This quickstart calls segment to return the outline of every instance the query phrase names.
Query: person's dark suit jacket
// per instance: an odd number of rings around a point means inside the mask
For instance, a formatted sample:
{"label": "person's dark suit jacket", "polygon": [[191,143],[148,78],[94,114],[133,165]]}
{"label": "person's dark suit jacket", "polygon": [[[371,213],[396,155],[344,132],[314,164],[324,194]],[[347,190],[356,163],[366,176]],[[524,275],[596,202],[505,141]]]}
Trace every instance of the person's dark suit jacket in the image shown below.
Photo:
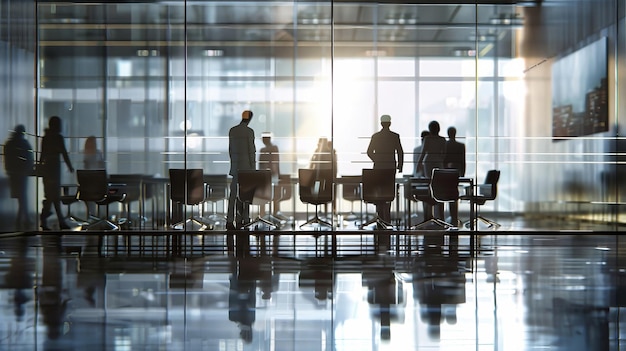
{"label": "person's dark suit jacket", "polygon": [[[400,142],[400,138],[398,133],[393,132],[388,129],[384,128],[373,135],[368,148],[367,153],[370,158],[374,163],[373,168],[378,169],[395,169],[402,170],[403,164],[403,150]],[[396,161],[396,152],[399,158]]]}
{"label": "person's dark suit jacket", "polygon": [[448,140],[446,144],[446,152],[444,160],[444,166],[447,168],[456,168],[459,172],[459,176],[462,177],[465,175],[466,164],[465,145],[455,140],[455,141]]}
{"label": "person's dark suit jacket", "polygon": [[241,123],[231,128],[229,132],[229,153],[231,162],[229,175],[236,176],[239,170],[254,170],[256,163],[256,150],[254,142],[254,131],[248,127],[246,123],[243,120]]}

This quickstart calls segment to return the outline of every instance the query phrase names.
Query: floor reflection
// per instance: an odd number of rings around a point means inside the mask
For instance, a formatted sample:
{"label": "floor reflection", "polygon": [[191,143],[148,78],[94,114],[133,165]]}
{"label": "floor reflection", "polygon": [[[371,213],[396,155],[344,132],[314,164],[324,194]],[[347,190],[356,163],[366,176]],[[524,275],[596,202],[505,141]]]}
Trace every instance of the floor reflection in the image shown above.
{"label": "floor reflection", "polygon": [[[572,233],[519,235],[514,233],[482,236],[473,250],[469,235],[449,233],[429,233],[391,238],[360,236],[317,237],[284,235],[262,237],[243,235],[194,238],[204,245],[223,248],[192,255],[161,255],[162,249],[116,251],[102,245],[125,240],[129,246],[145,244],[147,238],[101,237],[94,235],[70,235],[26,236],[1,239],[0,272],[0,350],[417,350],[428,349],[451,350],[471,349],[506,350],[617,350],[621,347],[626,264],[622,236]],[[389,250],[399,242],[408,250]],[[339,250],[328,250],[326,243],[335,243]],[[166,242],[156,240],[154,245],[161,247]]]}

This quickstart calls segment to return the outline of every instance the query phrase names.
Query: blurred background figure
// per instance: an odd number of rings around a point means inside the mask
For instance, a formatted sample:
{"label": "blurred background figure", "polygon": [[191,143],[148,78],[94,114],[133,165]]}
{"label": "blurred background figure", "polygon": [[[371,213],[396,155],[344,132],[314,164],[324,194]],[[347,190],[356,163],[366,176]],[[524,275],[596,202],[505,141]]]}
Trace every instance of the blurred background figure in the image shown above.
{"label": "blurred background figure", "polygon": [[102,151],[99,149],[97,147],[96,137],[92,135],[88,137],[85,141],[83,152],[83,163],[84,169],[105,169],[105,165],[104,158]]}
{"label": "blurred background figure", "polygon": [[[103,154],[101,150],[97,148],[97,144],[96,137],[92,135],[85,140],[83,152],[83,165],[84,169],[90,170],[97,169],[105,169],[105,165],[104,158]],[[88,214],[87,218],[97,215],[96,214],[97,205],[93,202],[89,201],[86,204],[88,210]]]}
{"label": "blurred background figure", "polygon": [[[444,168],[458,169],[459,177],[464,177],[466,168],[466,158],[465,145],[457,141],[456,138],[457,131],[455,127],[448,127],[447,133],[449,138],[446,144],[446,153],[444,159]],[[449,203],[450,217],[449,222],[457,226],[459,225],[458,214],[458,200]]]}
{"label": "blurred background figure", "polygon": [[25,138],[25,127],[22,125],[17,125],[4,145],[4,160],[5,170],[9,178],[10,190],[11,198],[16,198],[18,201],[18,211],[15,220],[15,226],[16,230],[22,230],[29,229],[33,224],[28,215],[28,178],[33,172],[34,163],[33,150],[31,145]]}
{"label": "blurred background figure", "polygon": [[265,206],[261,206],[261,216],[267,219],[279,225],[282,220],[275,215],[280,211],[280,191],[277,195],[277,190],[280,190],[278,183],[280,178],[280,159],[278,146],[272,143],[271,137],[271,133],[265,131],[262,135],[262,139],[264,146],[260,149],[258,169],[261,170],[267,169],[271,171],[271,175],[274,192],[272,202],[271,215],[266,216]]}

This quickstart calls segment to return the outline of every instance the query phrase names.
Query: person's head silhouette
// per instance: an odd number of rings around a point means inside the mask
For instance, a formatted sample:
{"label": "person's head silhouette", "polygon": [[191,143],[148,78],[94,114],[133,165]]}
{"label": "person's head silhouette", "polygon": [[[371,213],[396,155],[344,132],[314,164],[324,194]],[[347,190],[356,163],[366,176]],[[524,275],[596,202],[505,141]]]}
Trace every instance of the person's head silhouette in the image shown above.
{"label": "person's head silhouette", "polygon": [[391,119],[390,115],[385,114],[380,117],[380,122],[382,127],[385,128],[389,128],[389,127],[391,123]]}
{"label": "person's head silhouette", "polygon": [[450,140],[455,140],[456,135],[456,131],[457,132],[455,127],[449,127],[447,131],[448,135]]}
{"label": "person's head silhouette", "polygon": [[271,133],[267,132],[266,132],[262,134],[262,141],[264,145],[269,146],[271,145]]}
{"label": "person's head silhouette", "polygon": [[430,136],[431,135],[438,135],[440,131],[440,126],[438,122],[436,121],[431,121],[428,126]]}
{"label": "person's head silhouette", "polygon": [[24,125],[20,124],[21,125],[17,125],[14,129],[14,135],[18,137],[22,137],[23,136],[25,132],[25,128]]}
{"label": "person's head silhouette", "polygon": [[48,127],[51,132],[60,133],[61,129],[61,121],[60,117],[56,116],[52,116],[49,120],[49,123]]}
{"label": "person's head silhouette", "polygon": [[242,121],[246,123],[248,123],[252,120],[253,116],[253,112],[250,110],[244,110],[242,113]]}

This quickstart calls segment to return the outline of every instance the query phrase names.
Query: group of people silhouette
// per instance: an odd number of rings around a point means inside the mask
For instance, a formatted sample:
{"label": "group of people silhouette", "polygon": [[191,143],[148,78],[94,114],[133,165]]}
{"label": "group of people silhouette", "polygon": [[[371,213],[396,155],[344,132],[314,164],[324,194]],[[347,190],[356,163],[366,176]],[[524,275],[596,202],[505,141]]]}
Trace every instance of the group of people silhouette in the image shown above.
{"label": "group of people silhouette", "polygon": [[[18,200],[18,211],[15,221],[15,229],[20,230],[32,229],[33,223],[28,216],[28,198],[28,177],[35,175],[42,178],[44,197],[39,218],[39,225],[42,230],[50,230],[48,219],[52,214],[53,207],[57,218],[59,229],[70,229],[61,208],[61,159],[72,174],[74,169],[65,145],[65,139],[61,133],[62,127],[61,117],[51,116],[41,141],[41,147],[38,159],[36,159],[34,149],[25,137],[26,133],[24,125],[16,125],[4,145],[4,160],[5,170],[9,178],[11,197]],[[104,157],[102,151],[98,149],[95,135],[85,139],[83,165],[84,169],[105,169]],[[91,215],[95,209],[95,204],[87,204]]]}
{"label": "group of people silhouette", "polygon": [[[4,146],[5,168],[10,184],[11,197],[18,199],[18,211],[15,224],[17,229],[25,229],[33,224],[28,217],[28,178],[35,172],[42,177],[44,197],[38,223],[42,230],[50,230],[48,220],[54,208],[60,229],[69,229],[61,209],[61,160],[71,173],[75,171],[68,154],[63,136],[61,119],[57,116],[51,116],[42,138],[39,159],[35,160],[33,148],[25,137],[26,131],[24,125],[17,125]],[[240,122],[229,130],[229,148],[230,168],[229,173],[232,177],[230,193],[228,204],[226,230],[239,229],[250,221],[249,206],[241,202],[237,196],[238,175],[240,171],[257,169],[255,139],[254,130],[248,126],[254,115],[251,110],[244,110]],[[413,176],[428,178],[434,168],[456,168],[462,178],[465,173],[465,145],[456,140],[456,127],[448,128],[448,140],[439,135],[440,125],[436,120],[429,123],[428,130],[421,133],[421,143],[413,151]],[[386,114],[380,117],[381,129],[372,135],[367,150],[367,155],[373,163],[373,169],[387,169],[402,172],[404,164],[404,151],[402,147],[399,134],[391,130],[391,116]],[[267,169],[271,171],[273,183],[277,184],[280,177],[280,155],[278,146],[272,143],[271,133],[263,133],[262,138],[264,146],[259,150],[258,169]],[[310,169],[333,169],[335,179],[337,175],[337,156],[331,140],[321,137],[310,161]],[[83,169],[101,169],[106,167],[102,151],[98,148],[95,136],[89,136],[85,141],[83,153]],[[375,203],[377,214],[385,223],[391,223],[391,203],[387,201]],[[424,219],[435,217],[443,219],[443,203],[433,206],[423,203]],[[458,223],[458,203],[450,203],[451,222]],[[280,198],[275,197],[272,204],[273,215],[280,216]],[[88,204],[89,216],[95,209],[95,204]]]}
{"label": "group of people silhouette", "polygon": [[[421,144],[414,149],[414,167],[413,176],[421,178],[430,178],[434,169],[438,168],[457,169],[460,177],[465,177],[466,159],[465,145],[455,139],[457,131],[455,127],[449,127],[447,131],[449,140],[440,135],[440,124],[436,121],[431,121],[428,126],[428,130],[421,132]],[[444,219],[444,207],[442,202],[433,206],[423,202],[423,209],[425,220],[432,218]],[[458,202],[450,202],[450,211],[451,223],[458,224]]]}
{"label": "group of people silhouette", "polygon": [[[248,206],[237,199],[237,175],[240,170],[255,170],[256,149],[254,143],[254,131],[248,125],[252,119],[253,112],[245,109],[240,123],[229,130],[229,138],[230,174],[233,178],[231,186],[226,228],[230,230],[242,228],[250,219]],[[465,145],[456,140],[456,128],[451,126],[448,130],[449,141],[439,135],[441,125],[436,121],[431,121],[428,130],[421,133],[421,144],[414,149],[414,169],[413,176],[428,178],[434,168],[453,168],[458,170],[460,178],[464,176],[466,167],[465,156]],[[373,169],[387,169],[402,172],[404,164],[404,153],[399,134],[390,130],[392,116],[385,114],[380,117],[381,130],[372,135],[367,150],[367,155],[373,163]],[[319,169],[332,169],[336,179],[337,165],[336,151],[331,141],[323,137],[319,139],[317,147],[311,159],[310,168]],[[270,169],[274,182],[280,175],[278,147],[271,142],[271,135],[265,132],[262,139],[265,146],[260,150],[259,169]],[[376,202],[376,213],[384,223],[391,223],[391,203],[387,201]],[[424,217],[428,219],[434,216],[443,220],[444,213],[443,204],[432,206],[424,204]],[[458,223],[458,202],[450,203],[450,215],[453,223]],[[279,210],[279,199],[274,199],[274,212]]]}

